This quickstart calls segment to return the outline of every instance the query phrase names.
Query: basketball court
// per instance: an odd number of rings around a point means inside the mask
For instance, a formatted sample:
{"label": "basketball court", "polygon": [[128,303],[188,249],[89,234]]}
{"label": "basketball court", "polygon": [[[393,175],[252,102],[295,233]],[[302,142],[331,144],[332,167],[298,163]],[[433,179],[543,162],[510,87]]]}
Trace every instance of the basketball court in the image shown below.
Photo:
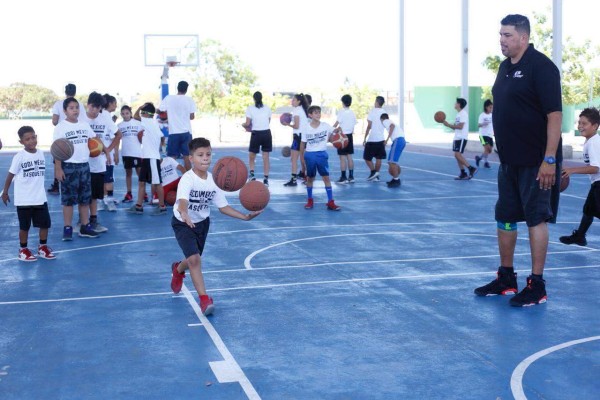
{"label": "basketball court", "polygon": [[[590,181],[584,176],[575,176],[561,198],[559,222],[551,227],[546,273],[548,303],[523,309],[508,306],[508,297],[476,298],[472,289],[493,279],[498,263],[494,214],[497,163],[480,171],[472,181],[454,181],[458,169],[450,151],[409,145],[402,157],[402,188],[386,188],[387,173],[379,183],[366,182],[365,166],[356,152],[356,184],[334,186],[334,198],[343,210],[334,213],[325,209],[326,196],[320,180],[315,186],[315,209],[305,211],[305,187],[284,188],[290,161],[273,152],[269,207],[250,223],[232,219],[212,210],[211,230],[203,258],[206,285],[216,304],[214,316],[201,316],[189,274],[180,295],[170,292],[170,264],[181,257],[167,216],[138,215],[127,214],[123,203],[115,213],[101,212],[98,220],[110,230],[99,238],[62,242],[62,215],[58,196],[48,196],[53,223],[48,240],[58,259],[27,263],[16,261],[18,220],[13,204],[0,210],[0,247],[4,256],[0,261],[0,398],[5,399],[190,399],[594,399],[600,391],[599,377],[600,339],[598,306],[600,230],[594,224],[588,235],[589,247],[565,246],[557,238],[576,228]],[[529,242],[522,223],[515,257],[520,288],[530,270]],[[245,149],[215,148],[213,162],[226,155],[248,159]],[[121,166],[116,167],[116,198],[124,197],[124,172]],[[338,157],[329,149],[332,178],[338,178]],[[0,166],[6,172],[12,155],[0,154]],[[29,248],[37,245],[37,230],[30,231]],[[241,209],[236,193],[227,197],[234,208]],[[257,157],[257,178],[261,178],[262,160]]]}

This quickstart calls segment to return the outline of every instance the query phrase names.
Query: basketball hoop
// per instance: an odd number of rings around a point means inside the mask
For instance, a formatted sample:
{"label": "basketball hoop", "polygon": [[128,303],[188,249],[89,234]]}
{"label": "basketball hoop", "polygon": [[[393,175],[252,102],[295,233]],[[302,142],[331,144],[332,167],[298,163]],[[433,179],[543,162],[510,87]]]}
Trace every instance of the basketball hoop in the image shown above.
{"label": "basketball hoop", "polygon": [[174,67],[181,63],[173,56],[169,56],[167,57],[166,58],[166,65],[169,67]]}

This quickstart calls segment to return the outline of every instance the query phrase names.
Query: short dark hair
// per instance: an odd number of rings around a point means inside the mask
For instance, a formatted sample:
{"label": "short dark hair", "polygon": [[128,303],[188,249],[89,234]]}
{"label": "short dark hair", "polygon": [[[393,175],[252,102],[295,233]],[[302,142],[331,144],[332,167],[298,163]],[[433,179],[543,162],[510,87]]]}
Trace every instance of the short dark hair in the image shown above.
{"label": "short dark hair", "polygon": [[103,97],[105,102],[105,106],[106,106],[111,103],[115,102],[116,104],[116,98],[113,96],[107,93],[103,95]]}
{"label": "short dark hair", "polygon": [[140,111],[148,113],[153,114],[156,112],[156,109],[154,105],[150,102],[146,103],[140,108]]}
{"label": "short dark hair", "polygon": [[69,104],[73,102],[74,102],[78,104],[80,103],[73,97],[67,97],[63,102],[63,110],[65,110],[66,111]]}
{"label": "short dark hair", "polygon": [[514,26],[517,32],[521,33],[525,33],[530,36],[531,27],[530,29],[530,23],[528,18],[522,15],[518,14],[511,14],[504,17],[501,21],[501,25],[506,26]]}
{"label": "short dark hair", "polygon": [[190,153],[194,152],[195,150],[199,148],[206,147],[210,148],[211,144],[209,140],[205,138],[201,137],[197,138],[195,138],[191,140],[188,146]]}
{"label": "short dark hair", "polygon": [[589,107],[591,108],[586,108],[580,113],[579,117],[586,117],[593,126],[595,124],[600,125],[600,113],[598,109],[593,107]]}
{"label": "short dark hair", "polygon": [[70,83],[65,86],[65,95],[71,97],[75,96],[76,94],[76,86],[77,85]]}
{"label": "short dark hair", "polygon": [[177,88],[178,92],[183,93],[187,93],[188,86],[189,86],[188,82],[184,81],[180,81],[177,86]]}
{"label": "short dark hair", "polygon": [[385,100],[383,96],[377,96],[376,99],[376,101],[379,106],[383,106],[385,104]]}
{"label": "short dark hair", "polygon": [[389,119],[389,115],[387,113],[383,113],[382,115],[381,113],[380,120],[385,120]]}
{"label": "short dark hair", "polygon": [[314,106],[310,106],[307,111],[308,114],[310,114],[316,111],[321,111],[321,107],[316,105]]}
{"label": "short dark hair", "polygon": [[122,113],[124,110],[128,110],[131,114],[132,110],[131,107],[127,105],[123,105],[120,110],[121,110]]}
{"label": "short dark hair", "polygon": [[487,99],[483,104],[483,111],[485,112],[487,108],[488,107],[494,104],[493,103],[490,99]]}
{"label": "short dark hair", "polygon": [[467,101],[463,98],[457,98],[456,101],[460,106],[461,110],[465,108],[467,104]]}
{"label": "short dark hair", "polygon": [[305,95],[306,102],[309,107],[312,103],[312,96],[309,94],[305,94],[304,97]]}
{"label": "short dark hair", "polygon": [[262,94],[260,91],[256,91],[253,95],[253,100],[254,98],[255,105],[257,108],[261,108],[263,107]]}
{"label": "short dark hair", "polygon": [[346,94],[342,96],[341,99],[342,102],[345,107],[350,107],[352,103],[352,97],[348,94]]}
{"label": "short dark hair", "polygon": [[35,133],[34,129],[30,126],[22,126],[18,131],[19,138],[22,139],[25,134],[31,132],[35,134]]}
{"label": "short dark hair", "polygon": [[89,98],[88,96],[87,104],[90,105],[97,107],[103,107],[105,103],[105,100],[103,96],[99,93],[94,91],[95,92],[90,93]]}

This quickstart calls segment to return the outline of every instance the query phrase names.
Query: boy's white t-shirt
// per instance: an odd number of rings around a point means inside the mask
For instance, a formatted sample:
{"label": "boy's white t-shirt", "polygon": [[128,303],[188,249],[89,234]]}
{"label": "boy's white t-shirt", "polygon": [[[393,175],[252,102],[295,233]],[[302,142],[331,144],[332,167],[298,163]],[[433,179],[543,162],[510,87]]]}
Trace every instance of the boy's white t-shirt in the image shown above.
{"label": "boy's white t-shirt", "polygon": [[122,134],[121,143],[121,155],[124,156],[131,157],[142,158],[142,149],[141,144],[138,139],[137,134],[141,129],[141,122],[132,118],[128,121],[123,121],[117,125]]}
{"label": "boy's white t-shirt", "polygon": [[455,120],[455,125],[460,123],[464,123],[463,128],[461,129],[455,129],[454,141],[455,140],[469,139],[468,138],[469,127],[468,120],[468,116],[467,111],[464,109],[457,113]]}
{"label": "boy's white t-shirt", "polygon": [[334,130],[332,126],[325,122],[320,122],[319,126],[315,128],[310,124],[308,124],[306,129],[303,133],[301,138],[302,142],[306,143],[305,152],[311,152],[326,151],[329,138]]}
{"label": "boy's white t-shirt", "polygon": [[[583,148],[583,161],[588,165],[598,167],[600,168],[600,138],[598,134],[596,134],[590,138],[585,141]],[[595,182],[600,181],[600,170],[598,173],[589,175],[591,183]]]}
{"label": "boy's white t-shirt", "polygon": [[270,129],[270,120],[272,112],[270,108],[263,105],[263,107],[259,108],[254,105],[252,105],[247,108],[246,113],[246,117],[252,121],[252,130],[257,131],[262,131]]}
{"label": "boy's white t-shirt", "polygon": [[384,133],[384,127],[381,121],[380,117],[386,111],[382,108],[378,108],[374,107],[369,113],[366,119],[371,122],[371,128],[370,132],[368,136],[367,142],[380,142],[385,140]]}
{"label": "boy's white t-shirt", "polygon": [[141,126],[144,131],[142,139],[142,158],[147,159],[161,159],[160,152],[161,139],[163,136],[161,131],[156,120],[152,118],[141,117]]}
{"label": "boy's white t-shirt", "polygon": [[[392,141],[393,141],[399,137],[404,137],[405,135],[403,130],[398,125],[394,124],[394,130],[390,139]],[[385,129],[389,132],[390,126],[392,125],[392,121],[389,119],[382,121],[382,123]]]}
{"label": "boy's white t-shirt", "polygon": [[164,157],[160,164],[161,168],[162,186],[166,186],[179,178],[177,167],[180,165],[176,160],[171,157]]}
{"label": "boy's white t-shirt", "polygon": [[294,122],[294,117],[297,116],[299,117],[299,126],[297,129],[293,129],[293,133],[295,134],[299,134],[304,133],[308,124],[308,118],[302,106],[298,106],[293,108],[292,113],[292,125]]}
{"label": "boy's white t-shirt", "polygon": [[179,221],[184,222],[178,210],[179,199],[183,199],[188,201],[188,215],[193,223],[201,222],[210,216],[210,203],[212,202],[219,208],[227,207],[228,203],[222,190],[216,186],[211,173],[207,173],[207,179],[200,178],[193,170],[189,170],[182,176],[178,185],[177,194],[177,200],[173,208],[173,214]]}
{"label": "boy's white t-shirt", "polygon": [[196,113],[197,109],[194,101],[191,97],[184,95],[167,95],[162,101],[159,107],[159,110],[167,112],[168,118],[169,135],[174,134],[179,134],[188,132],[191,133],[191,129],[190,114]]}
{"label": "boy's white t-shirt", "polygon": [[80,121],[74,123],[64,120],[54,128],[53,140],[64,138],[68,139],[74,146],[74,152],[72,157],[64,161],[68,163],[88,163],[90,158],[89,156],[88,139],[96,135],[88,123]]}
{"label": "boy's white t-shirt", "polygon": [[42,205],[47,202],[46,192],[44,188],[44,180],[46,167],[45,164],[44,152],[38,148],[35,153],[30,153],[23,149],[15,154],[10,165],[9,172],[14,175],[14,195],[13,202],[15,206],[29,206]]}
{"label": "boy's white t-shirt", "polygon": [[355,126],[357,122],[356,117],[353,111],[348,108],[344,108],[338,112],[337,117],[337,121],[342,130],[343,134],[352,134]]}
{"label": "boy's white t-shirt", "polygon": [[[66,116],[63,108],[64,102],[64,98],[63,100],[59,100],[55,102],[52,108],[52,114],[54,115],[58,115],[58,122],[60,122],[66,119]],[[82,105],[79,101],[78,101],[80,112],[83,110]]]}
{"label": "boy's white t-shirt", "polygon": [[[88,123],[94,132],[96,137],[102,140],[104,147],[108,147],[112,142],[118,129],[108,113],[101,113],[94,119],[88,117],[86,111],[80,114],[79,120]],[[98,157],[90,157],[89,164],[90,162],[90,172],[95,173],[101,173],[106,171],[106,155],[103,151]],[[113,152],[111,150],[111,165],[112,163]]]}
{"label": "boy's white t-shirt", "polygon": [[478,124],[489,123],[485,126],[483,126],[479,127],[479,135],[481,136],[485,136],[492,137],[493,135],[492,113],[486,114],[488,113],[482,112],[479,117],[478,122]]}

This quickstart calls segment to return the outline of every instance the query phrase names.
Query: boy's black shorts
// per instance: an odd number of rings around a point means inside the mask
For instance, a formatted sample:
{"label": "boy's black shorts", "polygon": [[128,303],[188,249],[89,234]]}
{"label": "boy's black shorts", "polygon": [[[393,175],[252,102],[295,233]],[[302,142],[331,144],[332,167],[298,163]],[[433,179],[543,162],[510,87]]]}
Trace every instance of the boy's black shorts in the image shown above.
{"label": "boy's black shorts", "polygon": [[593,216],[600,219],[600,181],[597,181],[592,184],[585,202],[583,208],[583,213],[589,216]]}
{"label": "boy's black shorts", "polygon": [[141,168],[142,158],[128,156],[124,156],[122,157],[123,161],[123,165],[125,169]]}
{"label": "boy's black shorts", "polygon": [[[540,190],[539,183],[536,179],[540,166],[530,167],[524,167],[501,164],[498,173],[498,198],[495,209],[495,221],[506,223],[526,222],[528,227],[534,227],[543,222],[555,223],[558,211],[560,178],[556,180],[555,185],[549,190]],[[557,178],[560,176],[561,166],[558,162],[556,168]]]}
{"label": "boy's black shorts", "polygon": [[208,218],[200,222],[195,223],[195,227],[191,228],[184,222],[179,221],[176,217],[173,216],[171,222],[172,227],[177,241],[186,259],[196,254],[202,255],[210,224],[210,219]]}
{"label": "boy's black shorts", "polygon": [[262,147],[263,152],[272,152],[272,135],[270,129],[266,130],[258,131],[251,131],[251,137],[249,147],[249,152],[256,153],[256,154],[260,152]]}
{"label": "boy's black shorts", "polygon": [[17,206],[17,212],[19,223],[19,229],[25,231],[29,231],[32,223],[35,228],[47,229],[51,227],[51,221],[47,203],[42,204],[44,205],[24,206]]}
{"label": "boy's black shorts", "polygon": [[386,159],[387,155],[385,147],[385,141],[381,141],[379,142],[368,142],[365,144],[363,158],[365,160],[372,160],[373,158],[378,159]]}
{"label": "boy's black shorts", "polygon": [[91,199],[104,199],[104,189],[105,177],[105,173],[91,173]]}

